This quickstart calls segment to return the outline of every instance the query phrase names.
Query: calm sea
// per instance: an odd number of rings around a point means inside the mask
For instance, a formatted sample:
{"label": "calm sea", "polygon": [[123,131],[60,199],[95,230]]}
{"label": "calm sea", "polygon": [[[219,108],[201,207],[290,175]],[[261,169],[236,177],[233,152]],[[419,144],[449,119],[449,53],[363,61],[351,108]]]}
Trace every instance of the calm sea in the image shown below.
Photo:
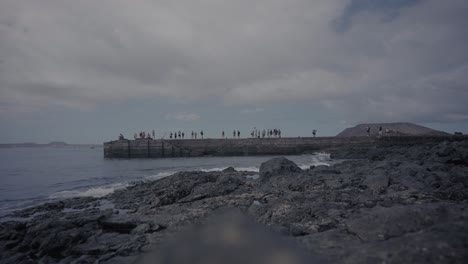
{"label": "calm sea", "polygon": [[[104,159],[102,148],[79,147],[81,148],[62,147],[58,148],[22,148],[0,149],[0,216],[13,210],[43,203],[48,201],[73,197],[86,196],[92,196],[97,197],[105,195],[139,181],[155,180],[172,174],[178,171],[188,171],[197,170],[210,171],[221,170],[230,166],[240,170],[246,170],[252,172],[252,176],[258,175],[258,170],[261,163],[273,157],[270,156],[244,157],[214,157],[122,160],[118,159]],[[312,165],[327,164],[331,162],[328,155],[324,153],[318,153],[313,155],[287,156],[302,167],[307,168]]]}

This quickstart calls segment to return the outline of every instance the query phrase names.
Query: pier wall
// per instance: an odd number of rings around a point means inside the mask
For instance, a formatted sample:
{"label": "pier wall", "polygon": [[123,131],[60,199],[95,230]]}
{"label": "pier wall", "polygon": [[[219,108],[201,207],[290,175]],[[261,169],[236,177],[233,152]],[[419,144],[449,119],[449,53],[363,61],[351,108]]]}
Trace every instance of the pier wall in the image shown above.
{"label": "pier wall", "polygon": [[454,136],[446,137],[436,136],[432,137],[424,136],[410,136],[406,137],[386,137],[380,138],[358,137],[343,138],[341,137],[319,137],[315,138],[311,137],[291,138],[258,138],[236,139],[178,139],[164,140],[160,139],[154,140],[149,139],[121,140],[112,141],[104,143],[104,157],[109,158],[159,158],[182,157],[219,156],[244,156],[267,155],[295,155],[330,149],[345,147],[350,148],[357,147],[361,148],[382,145],[404,145],[434,143],[445,141],[451,141],[468,140],[466,136],[458,137]]}

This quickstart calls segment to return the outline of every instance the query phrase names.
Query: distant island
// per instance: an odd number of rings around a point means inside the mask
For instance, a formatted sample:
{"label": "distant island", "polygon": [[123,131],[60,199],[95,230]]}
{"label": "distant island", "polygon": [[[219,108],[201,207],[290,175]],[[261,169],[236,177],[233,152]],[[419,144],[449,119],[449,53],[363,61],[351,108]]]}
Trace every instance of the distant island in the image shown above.
{"label": "distant island", "polygon": [[385,136],[449,136],[450,134],[448,133],[419,125],[411,123],[403,122],[398,122],[396,123],[378,123],[360,124],[355,126],[351,128],[347,128],[337,135],[337,137],[362,137],[367,135],[367,128],[370,128],[370,135],[377,135],[380,127],[382,128],[382,131]]}
{"label": "distant island", "polygon": [[0,148],[33,148],[54,147],[69,147],[73,148],[80,147],[87,147],[91,148],[102,147],[102,145],[98,144],[69,144],[65,142],[61,141],[52,141],[52,142],[45,144],[41,144],[32,142],[16,143],[6,143],[0,144]]}

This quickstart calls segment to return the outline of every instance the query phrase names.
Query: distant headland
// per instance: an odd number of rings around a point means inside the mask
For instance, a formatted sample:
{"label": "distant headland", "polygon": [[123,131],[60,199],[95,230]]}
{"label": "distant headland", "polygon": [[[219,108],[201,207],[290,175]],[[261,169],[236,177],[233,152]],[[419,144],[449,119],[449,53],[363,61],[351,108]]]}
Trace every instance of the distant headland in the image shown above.
{"label": "distant headland", "polygon": [[378,135],[379,131],[382,131],[382,136],[449,136],[450,134],[448,133],[412,123],[402,122],[398,122],[396,123],[380,123],[360,124],[355,126],[351,128],[347,128],[338,134],[337,137],[352,137],[367,136],[367,129],[369,129],[369,135]]}

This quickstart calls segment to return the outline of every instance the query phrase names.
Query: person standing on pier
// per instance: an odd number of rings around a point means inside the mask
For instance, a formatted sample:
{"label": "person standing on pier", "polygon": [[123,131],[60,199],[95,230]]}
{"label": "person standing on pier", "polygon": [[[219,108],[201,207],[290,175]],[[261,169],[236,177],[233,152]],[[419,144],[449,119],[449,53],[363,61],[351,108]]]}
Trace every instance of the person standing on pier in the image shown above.
{"label": "person standing on pier", "polygon": [[222,138],[226,137],[225,136],[224,129],[222,132]]}
{"label": "person standing on pier", "polygon": [[318,131],[314,129],[312,132],[314,138],[315,136],[316,138],[316,132]]}
{"label": "person standing on pier", "polygon": [[238,138],[240,138],[240,131],[238,129],[237,134]]}
{"label": "person standing on pier", "polygon": [[182,138],[183,140],[185,135],[184,132],[182,132]]}
{"label": "person standing on pier", "polygon": [[200,131],[201,138],[202,140],[204,135],[203,130]]}

